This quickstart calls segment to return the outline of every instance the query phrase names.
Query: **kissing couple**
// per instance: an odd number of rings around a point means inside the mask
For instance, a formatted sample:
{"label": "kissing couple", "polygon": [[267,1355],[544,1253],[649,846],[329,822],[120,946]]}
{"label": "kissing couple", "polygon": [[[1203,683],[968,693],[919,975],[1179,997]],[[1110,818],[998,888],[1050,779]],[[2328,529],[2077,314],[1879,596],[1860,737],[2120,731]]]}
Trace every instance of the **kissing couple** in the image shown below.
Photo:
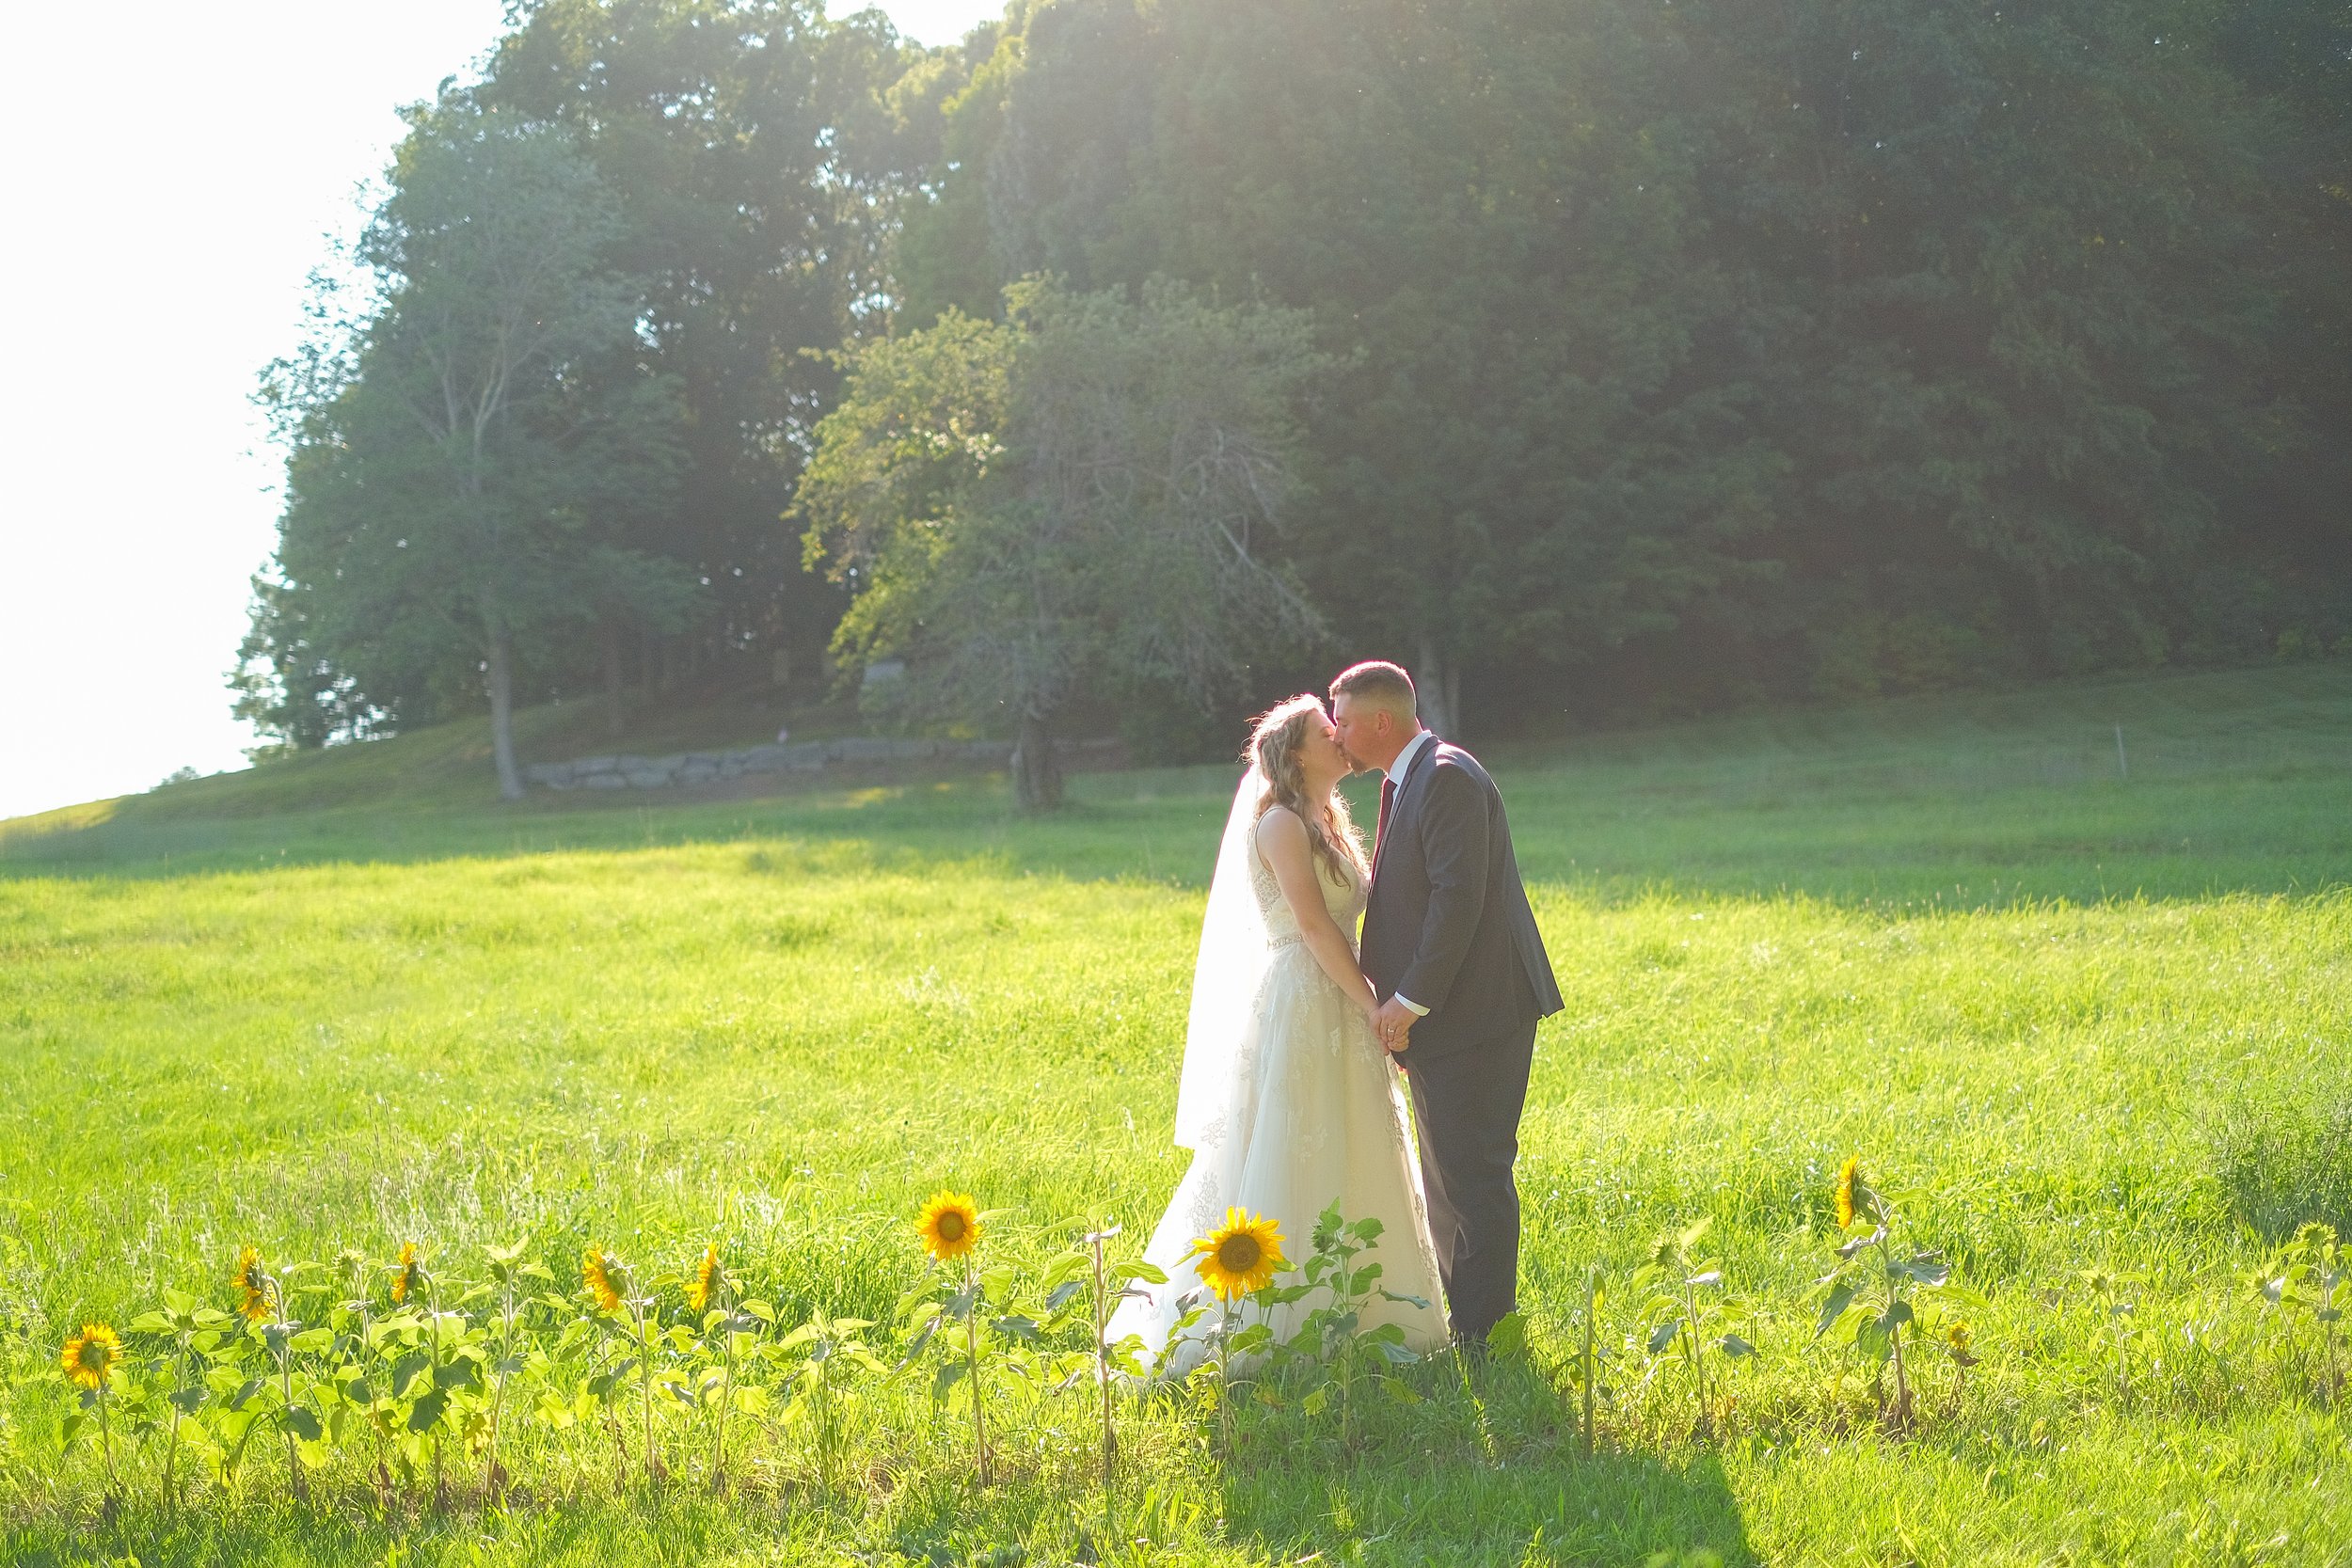
{"label": "kissing couple", "polygon": [[[1396,664],[1357,663],[1331,682],[1329,708],[1310,693],[1286,700],[1257,721],[1224,835],[1204,916],[1176,1111],[1175,1143],[1195,1154],[1144,1255],[1170,1279],[1123,1301],[1108,1330],[1112,1343],[1138,1335],[1146,1367],[1181,1376],[1202,1356],[1199,1339],[1169,1340],[1199,1291],[1184,1264],[1232,1209],[1266,1218],[1301,1243],[1334,1202],[1346,1221],[1380,1220],[1383,1291],[1365,1307],[1360,1327],[1398,1323],[1408,1347],[1425,1353],[1453,1342],[1474,1354],[1516,1303],[1519,1206],[1513,1172],[1538,1021],[1564,1005],[1518,874],[1501,794],[1474,756],[1421,726],[1412,681]],[[1351,771],[1381,771],[1379,820],[1368,857],[1336,784]],[[1310,1305],[1276,1307],[1271,1327],[1286,1339]]]}

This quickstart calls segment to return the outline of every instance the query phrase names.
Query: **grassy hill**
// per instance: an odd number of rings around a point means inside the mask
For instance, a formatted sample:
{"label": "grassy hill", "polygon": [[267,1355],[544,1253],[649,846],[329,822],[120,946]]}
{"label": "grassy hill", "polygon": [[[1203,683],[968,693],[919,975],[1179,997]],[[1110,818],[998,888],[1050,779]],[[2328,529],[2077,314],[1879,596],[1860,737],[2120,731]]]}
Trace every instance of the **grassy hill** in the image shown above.
{"label": "grassy hill", "polygon": [[[2352,1562],[2352,1433],[2319,1323],[2246,1284],[2299,1220],[2351,1222],[2352,667],[2312,665],[1788,712],[1495,749],[1493,761],[1569,1008],[1544,1023],[1520,1164],[1531,1353],[1468,1382],[1445,1364],[1406,1369],[1412,1405],[1375,1400],[1343,1443],[1330,1412],[1249,1406],[1229,1464],[1199,1397],[1122,1401],[1124,1561],[1189,1564]],[[887,1360],[905,1350],[898,1303],[926,1277],[908,1223],[928,1192],[953,1184],[995,1212],[985,1248],[1027,1291],[1083,1223],[1120,1215],[1136,1247],[1184,1168],[1167,1138],[1201,891],[1232,773],[1210,768],[1091,775],[1053,819],[1013,814],[999,778],[873,780],[751,800],[497,803],[463,735],[418,736],[0,828],[0,1561],[1063,1563],[1103,1554],[1087,1400],[992,1383],[1003,1479],[976,1500],[961,1391],[935,1404],[930,1380],[855,1378],[834,1427],[783,1397],[738,1428],[731,1487],[710,1491],[707,1412],[656,1407],[670,1481],[653,1486],[582,1389],[581,1349],[524,1370],[499,1449],[521,1499],[490,1503],[480,1435],[449,1443],[446,1513],[356,1417],[292,1501],[275,1428],[235,1477],[185,1453],[188,1509],[162,1508],[158,1440],[115,1453],[128,1490],[113,1506],[90,1434],[63,1456],[58,1345],[90,1318],[125,1324],[171,1289],[225,1307],[236,1248],[332,1267],[301,1279],[299,1317],[348,1328],[355,1285],[386,1314],[382,1265],[414,1242],[453,1301],[514,1242],[551,1273],[530,1331],[559,1349],[587,1245],[622,1251],[681,1323],[678,1276],[712,1243],[787,1323],[817,1310],[867,1317]],[[1882,1427],[1885,1374],[1816,1332],[1838,1164],[1852,1153],[1899,1198],[1900,1237],[1944,1253],[1969,1299],[1921,1300],[1911,1343],[1920,1418],[1906,1434]],[[1725,1317],[1759,1354],[1716,1366],[1708,1423],[1636,1271],[1656,1239],[1707,1218]],[[1577,1354],[1590,1269],[1600,1270],[1598,1454],[1581,1451]],[[1977,1362],[1958,1366],[1944,1336],[1964,1319]]]}
{"label": "grassy hill", "polygon": [[[1665,727],[1493,747],[1487,758],[1509,781],[1530,877],[1617,891],[1655,886],[1946,901],[2314,889],[2352,879],[2344,790],[2352,776],[2352,661],[2235,673],[2124,679],[1994,694],[1948,694],[1842,707],[1762,711]],[[999,778],[806,777],[774,784],[775,795],[704,801],[663,792],[547,795],[499,802],[483,725],[468,721],[0,823],[0,875],[136,875],[334,860],[376,861],[796,835],[877,854],[985,856],[1022,869],[1191,879],[1206,874],[1199,821],[1231,789],[1227,768],[1148,769],[1080,779],[1071,811],[1048,823],[1015,816]],[[690,713],[612,741],[596,714],[543,708],[523,716],[527,752],[550,758],[613,749],[651,752],[771,736],[778,712],[724,707]],[[794,715],[796,736],[824,734],[843,717]]]}

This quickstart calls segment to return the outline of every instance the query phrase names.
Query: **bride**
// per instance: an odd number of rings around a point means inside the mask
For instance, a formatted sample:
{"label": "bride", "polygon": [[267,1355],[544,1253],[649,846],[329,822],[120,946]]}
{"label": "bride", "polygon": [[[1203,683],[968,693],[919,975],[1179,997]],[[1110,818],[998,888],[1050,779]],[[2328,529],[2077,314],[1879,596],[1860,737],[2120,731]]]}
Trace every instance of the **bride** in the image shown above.
{"label": "bride", "polygon": [[[1438,1271],[1417,1166],[1410,1157],[1397,1073],[1375,1034],[1375,994],[1358,966],[1357,932],[1370,875],[1337,783],[1351,769],[1320,701],[1303,694],[1279,705],[1258,721],[1224,838],[1205,915],[1176,1114],[1176,1143],[1196,1154],[1144,1254],[1169,1280],[1122,1302],[1108,1329],[1111,1343],[1138,1335],[1144,1367],[1182,1376],[1202,1354],[1197,1328],[1170,1351],[1174,1324],[1204,1296],[1191,1265],[1194,1244],[1236,1207],[1275,1221],[1293,1265],[1308,1257],[1315,1218],[1335,1200],[1344,1220],[1378,1219],[1385,1229],[1366,1261],[1381,1262],[1385,1291],[1428,1303],[1423,1307],[1375,1296],[1364,1309],[1361,1327],[1398,1323],[1411,1349],[1429,1352],[1447,1342]],[[1314,1296],[1275,1309],[1271,1327],[1285,1338],[1319,1302]]]}

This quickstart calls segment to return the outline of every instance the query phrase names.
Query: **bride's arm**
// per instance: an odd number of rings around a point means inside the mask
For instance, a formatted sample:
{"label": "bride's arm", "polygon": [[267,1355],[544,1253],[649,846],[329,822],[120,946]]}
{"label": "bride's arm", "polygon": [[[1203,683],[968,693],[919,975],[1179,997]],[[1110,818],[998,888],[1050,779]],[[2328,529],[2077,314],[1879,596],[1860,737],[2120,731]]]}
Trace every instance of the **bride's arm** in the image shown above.
{"label": "bride's arm", "polygon": [[1377,1011],[1377,999],[1359,965],[1358,958],[1325,903],[1305,824],[1286,807],[1275,806],[1266,811],[1258,823],[1255,835],[1259,851],[1276,877],[1284,896],[1296,918],[1306,945],[1328,976],[1368,1019]]}

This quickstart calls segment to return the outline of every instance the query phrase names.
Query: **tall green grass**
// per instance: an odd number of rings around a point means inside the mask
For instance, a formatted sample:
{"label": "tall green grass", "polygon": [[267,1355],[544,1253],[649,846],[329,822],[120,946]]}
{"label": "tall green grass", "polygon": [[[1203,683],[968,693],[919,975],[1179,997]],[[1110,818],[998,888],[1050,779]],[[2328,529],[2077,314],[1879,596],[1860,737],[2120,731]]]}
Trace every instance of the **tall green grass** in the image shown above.
{"label": "tall green grass", "polygon": [[[1729,721],[1496,752],[1494,762],[1569,1007],[1544,1026],[1520,1166],[1534,1356],[1472,1386],[1426,1370],[1427,1401],[1343,1452],[1299,1420],[1273,1418],[1241,1465],[1219,1466],[1183,1409],[1147,1402],[1129,1411],[1150,1561],[1420,1561],[2352,1562],[2349,1429],[2314,1391],[2309,1348],[2246,1288],[2272,1232],[2342,1201],[2334,1112],[2352,1006],[2352,670],[2317,666]],[[429,1517],[215,1496],[177,1524],[138,1507],[102,1522],[90,1456],[57,1462],[56,1344],[87,1314],[124,1318],[167,1285],[214,1296],[240,1242],[294,1258],[423,1241],[453,1265],[526,1234],[561,1268],[587,1237],[678,1261],[721,1236],[782,1306],[882,1317],[921,1269],[906,1224],[924,1194],[950,1182],[1006,1211],[1004,1256],[1040,1259],[1081,1219],[1119,1214],[1138,1241],[1183,1169],[1168,1140],[1192,942],[1230,773],[1208,768],[1091,777],[1058,818],[1022,820],[988,779],[605,811],[462,800],[212,820],[125,808],[0,829],[0,1305],[10,1383],[0,1425],[0,1557],[10,1560],[335,1561],[728,1561],[1067,1560],[1084,1548],[1086,1412],[1043,1403],[1019,1417],[1031,1457],[985,1502],[966,1498],[967,1461],[914,1392],[877,1395],[852,1496],[547,1493],[527,1512]],[[1884,1435],[1859,1370],[1810,1338],[1837,1162],[1858,1149],[1988,1307],[1969,1313],[1981,1363],[1955,1405],[1949,1368],[1930,1364],[1921,1430]],[[1702,1440],[1675,1370],[1646,1365],[1639,1300],[1604,1303],[1603,1452],[1581,1456],[1564,1356],[1590,1263],[1620,1285],[1658,1232],[1706,1216],[1763,1354],[1730,1371],[1731,1419]],[[2116,1380],[2110,1319],[2079,1276],[2094,1267],[2136,1275],[2131,1387]]]}

